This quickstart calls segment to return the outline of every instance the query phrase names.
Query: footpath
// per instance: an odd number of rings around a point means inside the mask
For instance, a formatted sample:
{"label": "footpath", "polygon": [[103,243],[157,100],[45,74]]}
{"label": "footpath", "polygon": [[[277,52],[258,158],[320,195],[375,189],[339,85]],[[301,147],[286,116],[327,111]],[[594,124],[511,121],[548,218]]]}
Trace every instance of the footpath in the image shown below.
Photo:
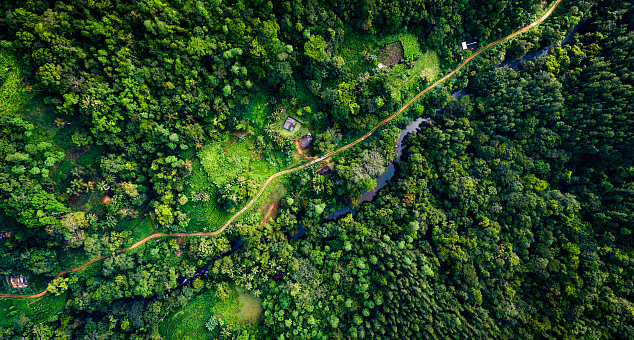
{"label": "footpath", "polygon": [[[549,10],[540,18],[531,24],[516,31],[508,36],[491,43],[482,48],[473,54],[451,72],[428,87],[416,95],[392,115],[379,123],[362,137],[338,149],[328,153],[309,162],[299,166],[279,172],[271,176],[264,184],[258,193],[248,204],[235,214],[218,230],[211,232],[177,233],[170,234],[158,233],[153,234],[146,237],[127,248],[119,250],[117,253],[124,252],[135,248],[154,238],[161,237],[211,236],[220,234],[237,218],[251,207],[258,200],[272,180],[278,177],[307,167],[362,142],[368,137],[378,130],[378,128],[392,120],[404,111],[423,95],[448,79],[454,75],[468,63],[483,52],[500,43],[516,36],[538,25],[548,18],[560,3],[563,0],[557,0]],[[103,256],[89,261],[74,269],[62,271],[55,276],[55,279],[67,273],[78,271],[91,264],[114,255],[112,254],[107,256]],[[44,296],[48,290],[46,289],[38,294],[32,295],[0,294],[0,298],[38,298]]]}

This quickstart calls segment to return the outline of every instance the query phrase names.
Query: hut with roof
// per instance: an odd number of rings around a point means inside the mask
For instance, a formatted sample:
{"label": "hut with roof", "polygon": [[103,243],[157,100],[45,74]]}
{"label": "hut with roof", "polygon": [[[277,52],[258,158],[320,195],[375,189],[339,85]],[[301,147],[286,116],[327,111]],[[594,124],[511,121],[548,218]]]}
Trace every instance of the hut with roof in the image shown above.
{"label": "hut with roof", "polygon": [[27,278],[22,275],[10,275],[12,276],[6,275],[6,279],[10,287],[14,289],[20,289],[27,288]]}
{"label": "hut with roof", "polygon": [[333,170],[327,165],[325,165],[325,166],[317,171],[317,174],[326,176],[326,175],[330,177],[334,175],[335,174]]}
{"label": "hut with roof", "polygon": [[308,133],[305,137],[300,140],[299,143],[303,151],[309,148],[312,144],[314,140],[314,139],[310,133]]}
{"label": "hut with roof", "polygon": [[288,116],[283,126],[283,128],[287,130],[292,132],[294,129],[297,123],[297,120],[296,120],[290,116]]}

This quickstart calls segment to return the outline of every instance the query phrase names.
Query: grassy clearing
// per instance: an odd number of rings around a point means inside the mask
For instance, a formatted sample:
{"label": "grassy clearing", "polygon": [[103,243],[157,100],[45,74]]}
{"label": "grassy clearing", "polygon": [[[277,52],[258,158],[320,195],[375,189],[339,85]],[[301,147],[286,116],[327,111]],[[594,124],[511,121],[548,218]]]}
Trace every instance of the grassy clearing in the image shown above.
{"label": "grassy clearing", "polygon": [[414,34],[410,33],[403,33],[399,34],[396,34],[385,37],[382,41],[379,42],[379,45],[382,46],[388,45],[393,43],[400,42],[403,48],[404,57],[407,61],[407,59],[412,59],[415,57],[421,56],[422,54],[418,40],[418,39]]}
{"label": "grassy clearing", "polygon": [[84,252],[82,248],[78,249],[71,249],[60,252],[59,259],[61,266],[63,270],[73,269],[90,260],[90,257]]}
{"label": "grassy clearing", "polygon": [[[203,192],[211,196],[208,202],[199,201],[197,202],[189,201],[181,208],[191,219],[187,231],[209,231],[219,229],[237,211],[251,199],[247,198],[232,211],[228,211],[217,203],[217,198],[218,185],[224,185],[233,181],[236,177],[240,176],[254,181],[258,190],[269,177],[285,167],[292,166],[296,164],[285,164],[277,153],[271,151],[266,154],[262,153],[254,146],[255,139],[252,135],[245,138],[229,136],[226,140],[213,146],[217,151],[214,157],[224,161],[217,164],[211,164],[206,170],[198,158],[192,158],[192,175],[186,181],[185,195],[189,197]],[[265,198],[271,192],[268,186],[267,190],[261,198]],[[257,220],[260,216],[254,216],[253,220]]]}
{"label": "grassy clearing", "polygon": [[139,225],[138,222],[139,219],[135,219],[135,225],[131,238],[136,241],[140,240],[147,236],[151,235],[154,231],[154,226],[153,226],[149,217],[143,217],[143,219]]}
{"label": "grassy clearing", "polygon": [[238,294],[239,309],[236,315],[236,321],[242,323],[246,323],[257,324],[258,319],[262,311],[261,304],[261,300],[253,295],[246,292],[242,292]]}
{"label": "grassy clearing", "polygon": [[284,196],[286,189],[283,183],[278,183],[274,186],[268,185],[272,187],[271,193],[262,201],[259,211],[263,218],[267,212],[272,204],[277,200]]}
{"label": "grassy clearing", "polygon": [[5,71],[0,79],[2,82],[0,85],[0,114],[5,115],[11,115],[19,111],[25,103],[34,96],[28,91],[29,87],[22,84],[22,74],[15,58],[6,51],[0,50],[0,68]]}
{"label": "grassy clearing", "polygon": [[53,321],[58,317],[58,313],[62,311],[65,305],[66,295],[55,296],[51,294],[48,294],[40,298],[30,299],[0,298],[0,327],[11,327],[13,318],[20,313],[24,313],[35,325],[46,321]]}
{"label": "grassy clearing", "polygon": [[223,301],[215,297],[211,291],[206,290],[191,300],[184,307],[169,314],[159,325],[159,332],[166,340],[181,340],[187,337],[192,340],[198,340],[217,339],[219,332],[218,328],[211,333],[205,326],[206,322],[210,319],[212,315],[223,320],[225,325],[233,334],[246,330],[252,335],[257,332],[256,324],[261,311],[260,300],[249,293],[234,289],[229,297]]}
{"label": "grassy clearing", "polygon": [[429,50],[416,61],[412,61],[412,67],[408,69],[407,64],[398,64],[391,70],[388,82],[389,86],[398,92],[408,89],[413,85],[427,79],[430,83],[437,78],[440,71],[440,65],[438,57],[435,51]]}
{"label": "grassy clearing", "polygon": [[287,116],[285,115],[283,118],[278,120],[273,123],[278,126],[282,135],[292,140],[297,140],[302,138],[310,132],[308,126],[308,122],[309,120],[304,117],[299,117],[296,115],[291,115],[292,118],[296,119],[298,123],[294,127],[293,131],[289,131],[283,128],[283,126]]}
{"label": "grassy clearing", "polygon": [[346,64],[355,76],[375,68],[374,62],[368,56],[373,55],[379,56],[380,52],[378,46],[380,40],[374,35],[368,34],[352,27],[346,26],[345,29],[345,38],[341,45],[340,55],[344,57]]}

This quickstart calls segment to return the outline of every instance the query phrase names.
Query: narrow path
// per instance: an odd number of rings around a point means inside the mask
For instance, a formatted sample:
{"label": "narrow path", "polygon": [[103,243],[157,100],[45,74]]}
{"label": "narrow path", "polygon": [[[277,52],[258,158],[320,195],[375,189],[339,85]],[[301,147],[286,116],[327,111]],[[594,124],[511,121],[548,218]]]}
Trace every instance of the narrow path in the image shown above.
{"label": "narrow path", "polygon": [[271,215],[274,210],[275,209],[276,209],[278,205],[280,200],[278,199],[272,203],[267,213],[262,220],[260,224],[260,226],[264,225],[268,219]]}
{"label": "narrow path", "polygon": [[[482,48],[473,54],[451,72],[422,91],[415,96],[391,116],[383,120],[362,137],[340,148],[302,165],[276,173],[269,178],[264,184],[258,193],[248,204],[235,214],[218,230],[211,232],[179,233],[168,234],[160,233],[153,234],[146,237],[127,248],[119,250],[118,253],[124,252],[135,248],[154,238],[161,237],[165,237],[210,236],[220,234],[238,217],[250,208],[259,198],[264,192],[269,183],[277,177],[302,169],[347,149],[363,141],[375,132],[380,127],[395,118],[409,107],[413,103],[426,93],[454,75],[468,63],[480,54],[490,48],[521,33],[525,32],[539,24],[549,17],[562,0],[557,0],[551,8],[540,18],[526,27],[522,28],[508,36],[491,43]],[[67,273],[78,271],[91,264],[114,255],[103,256],[85,263],[77,268],[60,272],[54,277],[57,278]],[[42,292],[35,295],[0,294],[0,298],[39,298],[47,293],[47,288]]]}

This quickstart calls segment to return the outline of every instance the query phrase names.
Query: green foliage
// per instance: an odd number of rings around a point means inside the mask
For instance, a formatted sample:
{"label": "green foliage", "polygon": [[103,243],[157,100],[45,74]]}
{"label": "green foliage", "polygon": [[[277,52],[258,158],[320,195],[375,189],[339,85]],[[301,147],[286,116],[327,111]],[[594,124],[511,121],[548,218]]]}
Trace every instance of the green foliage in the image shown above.
{"label": "green foliage", "polygon": [[224,323],[221,318],[216,318],[216,317],[212,315],[205,325],[206,328],[211,332],[213,332],[216,328],[217,327],[221,327],[225,324]]}
{"label": "green foliage", "polygon": [[385,37],[378,45],[383,46],[398,42],[400,42],[403,48],[404,54],[404,58],[407,60],[411,60],[415,57],[419,57],[423,54],[420,47],[417,36],[411,33],[399,33],[401,34],[392,35]]}
{"label": "green foliage", "polygon": [[323,62],[327,55],[325,51],[326,43],[322,36],[317,35],[315,36],[311,36],[308,40],[304,45],[305,55],[318,62]]}
{"label": "green foliage", "polygon": [[198,153],[200,161],[209,178],[210,182],[219,187],[223,187],[224,186],[236,178],[239,173],[248,168],[249,162],[248,158],[234,153],[223,151],[222,146],[219,144],[215,143],[204,146]]}

